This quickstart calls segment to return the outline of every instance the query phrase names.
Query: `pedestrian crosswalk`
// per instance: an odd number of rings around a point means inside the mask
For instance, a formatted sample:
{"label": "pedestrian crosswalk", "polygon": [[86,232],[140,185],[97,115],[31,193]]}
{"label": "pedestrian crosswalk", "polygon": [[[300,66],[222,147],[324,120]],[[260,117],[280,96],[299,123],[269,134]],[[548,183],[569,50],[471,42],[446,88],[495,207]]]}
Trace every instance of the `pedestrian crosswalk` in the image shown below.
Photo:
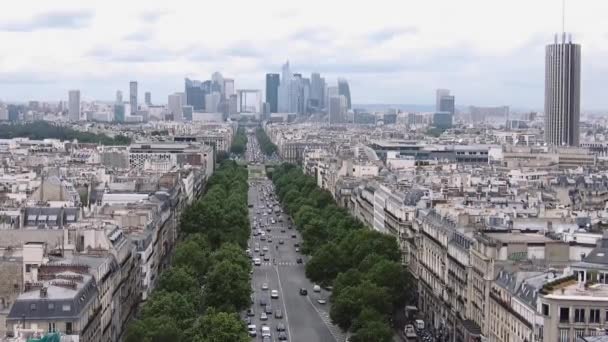
{"label": "pedestrian crosswalk", "polygon": [[293,266],[300,265],[296,262],[278,262],[275,264],[271,262],[264,262],[260,264],[262,265],[260,266]]}

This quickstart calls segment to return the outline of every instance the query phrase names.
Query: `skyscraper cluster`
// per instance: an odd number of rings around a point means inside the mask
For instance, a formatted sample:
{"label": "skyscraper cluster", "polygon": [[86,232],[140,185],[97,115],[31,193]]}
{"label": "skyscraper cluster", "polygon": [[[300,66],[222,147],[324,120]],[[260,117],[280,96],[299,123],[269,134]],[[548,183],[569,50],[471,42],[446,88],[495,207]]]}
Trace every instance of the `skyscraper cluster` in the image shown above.
{"label": "skyscraper cluster", "polygon": [[349,83],[343,78],[338,79],[337,86],[327,86],[325,79],[319,73],[313,72],[310,78],[302,77],[302,74],[292,72],[289,60],[282,67],[281,74],[272,73],[266,74],[266,100],[270,113],[294,113],[301,115],[315,113],[327,112],[330,123],[339,123],[346,122],[346,113],[352,107]]}
{"label": "skyscraper cluster", "polygon": [[235,114],[230,112],[230,108],[235,108],[237,101],[235,90],[234,79],[224,78],[222,74],[218,72],[214,72],[209,80],[202,81],[185,78],[185,102],[187,106],[191,106],[194,111],[204,111],[208,113],[223,113],[224,115]]}

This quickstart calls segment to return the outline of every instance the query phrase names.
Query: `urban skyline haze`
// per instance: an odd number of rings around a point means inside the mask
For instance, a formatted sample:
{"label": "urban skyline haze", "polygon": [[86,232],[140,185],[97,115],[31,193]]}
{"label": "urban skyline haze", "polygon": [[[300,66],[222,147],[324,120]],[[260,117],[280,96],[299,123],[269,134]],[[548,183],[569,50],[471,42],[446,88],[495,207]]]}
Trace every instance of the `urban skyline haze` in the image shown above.
{"label": "urban skyline haze", "polygon": [[[207,78],[216,70],[235,78],[235,88],[265,89],[265,73],[277,73],[286,59],[291,61],[293,71],[308,75],[312,72],[320,72],[332,83],[342,76],[349,80],[353,104],[370,103],[398,103],[433,104],[435,88],[448,88],[458,96],[458,105],[504,105],[542,109],[544,101],[544,48],[561,29],[561,2],[546,0],[528,2],[521,0],[506,2],[467,0],[456,2],[433,0],[425,2],[397,1],[380,0],[371,4],[359,4],[345,11],[341,2],[324,3],[314,0],[305,7],[278,1],[267,1],[262,4],[243,1],[214,4],[214,11],[231,15],[206,16],[202,26],[200,16],[206,4],[176,0],[170,6],[160,1],[106,2],[92,6],[74,1],[60,1],[42,4],[26,1],[12,5],[11,11],[0,12],[0,36],[4,44],[0,60],[0,101],[65,100],[68,89],[81,89],[81,100],[112,100],[118,88],[127,93],[130,79],[138,82],[142,98],[145,91],[150,91],[155,99],[166,99],[168,95],[183,88],[183,77]],[[565,28],[582,47],[581,105],[583,109],[608,109],[605,81],[608,77],[608,33],[603,16],[608,10],[608,2],[600,0],[568,3]]]}

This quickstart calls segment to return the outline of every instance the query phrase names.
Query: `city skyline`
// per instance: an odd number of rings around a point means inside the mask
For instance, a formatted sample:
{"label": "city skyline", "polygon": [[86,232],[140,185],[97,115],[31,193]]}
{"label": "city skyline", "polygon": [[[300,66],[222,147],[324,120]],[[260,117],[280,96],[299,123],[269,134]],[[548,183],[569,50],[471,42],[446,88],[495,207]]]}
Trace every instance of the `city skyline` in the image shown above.
{"label": "city skyline", "polygon": [[[235,88],[264,89],[265,73],[276,71],[287,58],[300,73],[321,72],[329,81],[343,76],[349,80],[354,103],[432,103],[434,89],[444,87],[458,94],[460,104],[505,104],[522,107],[543,108],[544,47],[561,28],[561,6],[549,1],[539,1],[532,4],[517,1],[506,4],[489,4],[479,1],[465,1],[457,5],[438,1],[417,5],[414,11],[397,11],[399,3],[385,1],[350,12],[347,18],[334,15],[343,7],[333,3],[318,12],[320,3],[313,2],[310,9],[296,9],[292,5],[274,2],[261,5],[243,3],[238,5],[247,16],[236,15],[230,22],[222,18],[209,18],[207,25],[221,25],[225,34],[206,34],[195,38],[182,34],[192,28],[197,10],[184,11],[178,3],[171,9],[162,8],[162,2],[120,4],[120,11],[114,11],[116,3],[111,1],[97,8],[75,7],[67,2],[37,6],[26,3],[16,5],[16,10],[0,15],[0,32],[7,50],[20,50],[19,54],[5,52],[1,60],[0,97],[3,101],[52,100],[64,99],[68,89],[81,89],[83,101],[93,99],[110,100],[117,89],[126,90],[124,84],[136,79],[142,88],[162,99],[182,87],[183,77],[199,78],[216,70],[235,77]],[[608,101],[602,92],[608,68],[603,62],[608,54],[605,48],[608,38],[601,16],[608,4],[597,0],[585,2],[585,6],[569,5],[566,28],[584,48],[581,105],[583,109],[608,109]],[[247,26],[249,16],[258,18],[255,22],[269,22],[254,29],[242,30],[242,23]],[[432,11],[440,3],[442,12]],[[517,17],[518,25],[512,25],[513,17]],[[354,27],[347,22],[361,22]],[[41,48],[46,56],[40,59]],[[51,36],[62,39],[49,40]]]}

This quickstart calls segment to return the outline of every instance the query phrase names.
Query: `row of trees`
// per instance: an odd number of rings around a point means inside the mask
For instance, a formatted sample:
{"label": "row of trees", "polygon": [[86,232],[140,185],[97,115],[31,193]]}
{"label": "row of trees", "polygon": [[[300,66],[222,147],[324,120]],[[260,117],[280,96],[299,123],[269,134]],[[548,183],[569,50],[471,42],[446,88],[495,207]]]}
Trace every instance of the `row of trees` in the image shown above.
{"label": "row of trees", "polygon": [[80,132],[65,126],[54,125],[44,121],[37,121],[32,123],[18,124],[6,124],[0,125],[0,138],[5,139],[9,139],[19,137],[26,137],[32,139],[58,139],[64,141],[70,141],[75,139],[82,143],[99,143],[103,145],[125,145],[130,144],[131,139],[123,135],[118,135],[113,138],[103,134],[98,134],[87,132]]}
{"label": "row of trees", "polygon": [[393,314],[415,298],[412,277],[400,263],[400,250],[395,237],[366,229],[361,222],[352,217],[347,211],[337,206],[328,192],[318,188],[314,179],[303,174],[301,170],[290,164],[283,164],[273,171],[272,178],[284,207],[292,216],[303,237],[303,251],[312,256],[306,266],[306,275],[314,282],[333,287],[330,315],[333,322],[344,330],[354,332],[351,341],[392,341],[393,334],[389,322]]}
{"label": "row of trees", "polygon": [[246,133],[244,128],[243,127],[239,127],[233,139],[231,147],[231,152],[235,154],[241,155],[246,151],[247,139]]}
{"label": "row of trees", "polygon": [[208,182],[208,190],[204,197],[193,204],[184,211],[181,220],[181,229],[182,239],[176,246],[172,260],[172,267],[164,272],[160,278],[157,288],[145,304],[139,318],[130,325],[127,334],[126,342],[142,341],[146,342],[167,341],[232,342],[250,342],[244,323],[239,317],[238,313],[250,306],[251,296],[250,277],[251,263],[244,251],[250,231],[247,204],[247,171],[232,161],[227,160],[222,163]]}
{"label": "row of trees", "polygon": [[257,128],[256,130],[256,134],[257,140],[263,153],[267,155],[268,156],[272,156],[277,150],[277,146],[273,143],[272,142],[266,133],[262,128]]}

